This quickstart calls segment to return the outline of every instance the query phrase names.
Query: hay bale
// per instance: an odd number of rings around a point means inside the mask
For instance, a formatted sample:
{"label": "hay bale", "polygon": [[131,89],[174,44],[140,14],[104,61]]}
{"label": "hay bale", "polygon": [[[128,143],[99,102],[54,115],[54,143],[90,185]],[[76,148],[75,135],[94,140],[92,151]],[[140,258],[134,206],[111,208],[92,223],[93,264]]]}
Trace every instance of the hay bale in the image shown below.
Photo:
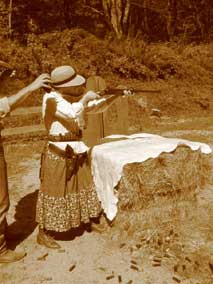
{"label": "hay bale", "polygon": [[137,163],[126,165],[124,168],[123,175],[118,186],[119,196],[119,211],[123,211],[131,209],[136,210],[143,209],[162,201],[160,199],[183,199],[190,195],[190,193],[194,193],[196,189],[203,186],[204,182],[202,171],[203,171],[202,166],[203,163],[201,151],[192,151],[188,146],[179,146],[173,153],[162,153],[157,159],[150,159],[142,163]]}
{"label": "hay bale", "polygon": [[202,171],[203,177],[205,181],[205,184],[209,185],[213,185],[213,155],[204,155],[202,158],[202,163],[203,161],[202,167]]}
{"label": "hay bale", "polygon": [[193,151],[187,146],[177,146],[175,151],[171,153],[163,153],[157,158],[148,160],[142,163],[127,164],[124,168],[123,175],[117,187],[119,195],[118,212],[113,224],[124,236],[124,230],[129,235],[134,235],[135,232],[147,228],[153,228],[172,221],[184,219],[184,214],[188,214],[186,212],[188,202],[196,201],[196,194],[211,180],[207,177],[211,171],[209,162],[211,157],[212,162],[212,155],[205,155],[198,151]]}

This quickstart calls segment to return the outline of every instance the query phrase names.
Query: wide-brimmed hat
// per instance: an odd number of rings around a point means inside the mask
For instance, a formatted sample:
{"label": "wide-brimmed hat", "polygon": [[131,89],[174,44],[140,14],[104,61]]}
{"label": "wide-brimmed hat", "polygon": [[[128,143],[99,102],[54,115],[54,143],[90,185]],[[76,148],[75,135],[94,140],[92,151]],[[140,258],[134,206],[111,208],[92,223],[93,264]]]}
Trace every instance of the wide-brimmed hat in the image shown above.
{"label": "wide-brimmed hat", "polygon": [[55,68],[51,73],[51,79],[53,86],[57,88],[62,87],[80,86],[84,84],[86,80],[85,79],[83,76],[79,75],[73,67],[65,65],[66,66],[60,66]]}

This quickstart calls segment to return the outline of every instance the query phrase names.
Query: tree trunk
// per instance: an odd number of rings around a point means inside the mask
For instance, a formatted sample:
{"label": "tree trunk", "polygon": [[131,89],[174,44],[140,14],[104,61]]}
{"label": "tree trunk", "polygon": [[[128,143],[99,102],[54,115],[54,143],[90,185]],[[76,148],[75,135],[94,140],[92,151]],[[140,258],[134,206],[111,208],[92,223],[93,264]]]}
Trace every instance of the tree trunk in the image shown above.
{"label": "tree trunk", "polygon": [[202,0],[204,1],[199,1],[196,3],[195,4],[195,21],[198,33],[199,33],[202,40],[206,40],[208,38],[209,30],[211,26],[209,19],[209,11],[211,11],[210,6],[211,8],[211,1],[207,0]]}
{"label": "tree trunk", "polygon": [[148,14],[147,16],[148,10],[148,4],[147,2],[149,1],[145,0],[143,2],[143,7],[144,15],[143,13],[144,19],[143,18],[144,25],[144,29],[147,35],[148,33],[149,35],[149,31],[148,18]]}
{"label": "tree trunk", "polygon": [[177,13],[177,1],[175,0],[168,0],[168,14],[167,27],[168,39],[171,40],[174,38],[176,30]]}
{"label": "tree trunk", "polygon": [[128,29],[129,20],[130,4],[131,6],[130,0],[102,0],[102,3],[105,14],[108,20],[118,39],[122,38],[126,33]]}
{"label": "tree trunk", "polygon": [[14,1],[10,0],[9,4],[8,13],[8,27],[9,35],[11,38],[12,34],[12,16],[13,2]]}
{"label": "tree trunk", "polygon": [[8,18],[8,12],[6,8],[5,2],[0,2],[0,39],[3,35],[4,37],[8,32],[7,33],[8,25],[8,21],[7,16]]}
{"label": "tree trunk", "polygon": [[128,31],[129,21],[130,11],[131,5],[130,0],[127,0],[126,3],[126,5],[123,11],[123,30],[126,34]]}
{"label": "tree trunk", "polygon": [[71,6],[71,1],[69,0],[64,0],[63,3],[63,9],[64,21],[66,28],[69,28],[71,25],[70,8]]}

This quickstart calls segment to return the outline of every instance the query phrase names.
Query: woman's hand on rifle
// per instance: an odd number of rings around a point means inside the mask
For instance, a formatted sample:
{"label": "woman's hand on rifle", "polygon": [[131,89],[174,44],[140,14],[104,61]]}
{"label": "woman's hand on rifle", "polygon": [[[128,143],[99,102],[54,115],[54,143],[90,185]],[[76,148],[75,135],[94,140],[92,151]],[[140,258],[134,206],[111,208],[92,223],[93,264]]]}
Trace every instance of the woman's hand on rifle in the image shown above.
{"label": "woman's hand on rifle", "polygon": [[100,95],[95,92],[91,91],[89,91],[85,94],[84,95],[80,101],[83,105],[83,106],[87,106],[88,102],[92,100],[99,99],[100,97]]}

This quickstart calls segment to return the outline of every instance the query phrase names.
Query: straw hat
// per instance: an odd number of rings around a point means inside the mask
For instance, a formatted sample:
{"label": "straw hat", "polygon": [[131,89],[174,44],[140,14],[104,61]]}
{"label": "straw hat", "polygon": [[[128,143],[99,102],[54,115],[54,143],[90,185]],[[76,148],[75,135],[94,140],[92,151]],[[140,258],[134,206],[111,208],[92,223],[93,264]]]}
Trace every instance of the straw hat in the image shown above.
{"label": "straw hat", "polygon": [[83,76],[77,74],[76,70],[73,67],[65,65],[66,66],[60,66],[55,68],[51,73],[51,80],[54,87],[59,88],[63,87],[80,86],[84,84],[86,80],[85,79]]}

